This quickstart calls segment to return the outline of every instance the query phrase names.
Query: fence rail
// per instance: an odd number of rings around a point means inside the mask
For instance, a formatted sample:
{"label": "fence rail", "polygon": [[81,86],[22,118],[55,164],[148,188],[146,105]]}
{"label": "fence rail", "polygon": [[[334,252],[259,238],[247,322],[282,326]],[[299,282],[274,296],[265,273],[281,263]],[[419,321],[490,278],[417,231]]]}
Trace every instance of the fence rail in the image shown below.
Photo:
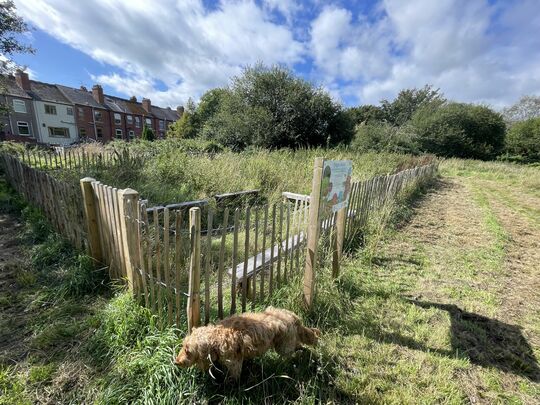
{"label": "fence rail", "polygon": [[348,206],[337,213],[324,213],[314,228],[309,227],[312,197],[284,191],[282,203],[254,205],[241,197],[234,206],[235,196],[257,196],[258,189],[223,196],[224,204],[208,204],[206,200],[152,207],[134,190],[114,188],[91,178],[81,179],[81,188],[57,180],[47,171],[31,166],[29,160],[4,153],[0,157],[10,184],[28,200],[41,208],[57,230],[79,248],[85,247],[96,261],[108,266],[111,279],[127,279],[130,292],[169,324],[180,324],[186,320],[190,328],[233,313],[250,309],[258,302],[263,302],[292,277],[301,276],[307,260],[307,246],[310,229],[316,229],[323,237],[316,248],[332,253],[332,275],[338,275],[341,251],[365,231],[370,219],[406,189],[417,185],[435,176],[438,168],[437,162],[395,173],[352,183]]}

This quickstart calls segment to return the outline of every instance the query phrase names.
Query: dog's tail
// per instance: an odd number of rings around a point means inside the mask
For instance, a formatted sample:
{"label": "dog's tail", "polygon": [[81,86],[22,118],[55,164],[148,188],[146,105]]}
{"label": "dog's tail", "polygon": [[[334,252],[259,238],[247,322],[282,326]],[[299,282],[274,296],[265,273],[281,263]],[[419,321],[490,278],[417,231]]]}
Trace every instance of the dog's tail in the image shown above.
{"label": "dog's tail", "polygon": [[298,335],[301,342],[303,344],[314,346],[316,345],[321,334],[320,330],[316,328],[308,328],[301,325],[299,325],[298,330]]}

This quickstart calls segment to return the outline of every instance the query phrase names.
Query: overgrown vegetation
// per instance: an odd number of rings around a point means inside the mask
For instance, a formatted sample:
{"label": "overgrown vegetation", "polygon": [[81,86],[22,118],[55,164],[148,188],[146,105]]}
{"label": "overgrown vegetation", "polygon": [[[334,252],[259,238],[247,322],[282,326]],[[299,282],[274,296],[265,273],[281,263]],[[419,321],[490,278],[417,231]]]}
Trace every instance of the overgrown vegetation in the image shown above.
{"label": "overgrown vegetation", "polygon": [[457,157],[490,160],[499,158],[532,163],[538,159],[536,153],[530,153],[531,142],[523,141],[517,146],[516,131],[509,132],[506,144],[507,126],[538,116],[538,97],[527,96],[501,114],[486,106],[448,101],[440,90],[427,85],[422,88],[404,89],[392,100],[382,99],[379,105],[363,105],[346,109],[333,101],[328,94],[295,76],[288,70],[278,66],[269,67],[260,64],[245,69],[242,75],[233,78],[229,87],[211,89],[202,96],[198,105],[190,100],[181,119],[170,128],[167,136],[171,138],[211,140],[217,145],[239,151],[254,147],[268,149],[318,147],[323,146],[348,145],[360,152],[381,152],[417,154],[428,153],[446,157]]}
{"label": "overgrown vegetation", "polygon": [[506,126],[502,116],[485,106],[451,102],[447,101],[438,90],[433,90],[429,85],[421,89],[402,90],[394,101],[382,100],[381,107],[365,106],[353,109],[354,116],[358,123],[355,137],[352,142],[352,146],[361,151],[387,151],[417,154],[432,153],[440,156],[453,157],[474,158],[487,160],[496,158],[503,151]]}
{"label": "overgrown vegetation", "polygon": [[509,130],[506,137],[506,145],[507,159],[525,163],[540,162],[540,118],[529,118],[527,120],[515,123]]}
{"label": "overgrown vegetation", "polygon": [[[62,176],[77,184],[82,176],[90,176],[99,179],[102,183],[121,188],[129,187],[136,190],[153,205],[195,200],[210,197],[216,194],[246,190],[260,189],[261,200],[272,202],[281,201],[281,192],[286,191],[306,194],[310,191],[314,157],[321,156],[331,159],[352,159],[355,179],[364,179],[379,174],[385,174],[404,168],[415,166],[430,159],[425,157],[417,157],[392,153],[359,153],[349,148],[333,149],[302,149],[294,151],[290,149],[271,151],[260,149],[252,149],[241,152],[222,150],[212,141],[170,139],[163,141],[151,143],[139,141],[130,143],[116,142],[109,144],[105,148],[118,150],[122,162],[112,169],[107,167],[96,167],[82,173],[78,170],[55,171],[54,176]],[[138,159],[129,159],[131,155],[145,157]],[[124,159],[124,150],[131,152]]]}
{"label": "overgrown vegetation", "polygon": [[241,75],[233,78],[230,86],[226,88],[212,89],[203,95],[198,107],[189,102],[182,118],[169,130],[169,137],[186,138],[200,137],[217,142],[236,151],[252,146],[273,149],[287,147],[295,149],[312,146],[332,146],[349,141],[352,136],[352,122],[342,106],[333,101],[326,92],[295,76],[288,69],[278,66],[266,67],[259,63],[253,67],[247,67]]}

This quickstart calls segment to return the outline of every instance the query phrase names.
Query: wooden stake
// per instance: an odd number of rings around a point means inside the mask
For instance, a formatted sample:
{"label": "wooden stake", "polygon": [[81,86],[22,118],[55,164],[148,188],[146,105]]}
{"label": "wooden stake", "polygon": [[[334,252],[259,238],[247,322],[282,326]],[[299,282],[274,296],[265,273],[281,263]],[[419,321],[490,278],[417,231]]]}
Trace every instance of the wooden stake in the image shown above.
{"label": "wooden stake", "polygon": [[98,263],[103,261],[102,248],[101,250],[100,232],[98,222],[97,203],[92,184],[96,180],[92,178],[87,177],[80,180],[81,189],[83,196],[85,217],[87,226],[89,247],[89,254]]}
{"label": "wooden stake", "polygon": [[199,206],[190,209],[190,226],[191,254],[189,280],[188,302],[187,307],[188,333],[191,333],[192,329],[200,325],[200,262],[201,228],[201,214]]}
{"label": "wooden stake", "polygon": [[308,309],[311,308],[314,296],[315,288],[315,277],[317,265],[317,255],[320,226],[320,215],[319,210],[321,190],[321,183],[323,171],[324,158],[315,158],[312,186],[312,190],[310,200],[309,223],[308,228],[308,241],[306,255],[306,263],[305,267],[303,293],[304,303]]}
{"label": "wooden stake", "polygon": [[128,287],[131,294],[135,296],[136,292],[136,285],[135,273],[139,255],[138,252],[138,246],[134,243],[133,236],[134,230],[132,224],[137,222],[139,220],[137,212],[139,210],[133,210],[130,208],[138,206],[139,194],[137,191],[129,188],[121,191],[119,196],[120,214],[120,221],[122,237],[124,259],[128,282]]}
{"label": "wooden stake", "polygon": [[338,277],[340,270],[340,263],[342,258],[343,242],[344,242],[346,215],[347,209],[348,208],[344,207],[337,212],[336,221],[335,238],[335,244],[333,253],[332,276],[334,278]]}

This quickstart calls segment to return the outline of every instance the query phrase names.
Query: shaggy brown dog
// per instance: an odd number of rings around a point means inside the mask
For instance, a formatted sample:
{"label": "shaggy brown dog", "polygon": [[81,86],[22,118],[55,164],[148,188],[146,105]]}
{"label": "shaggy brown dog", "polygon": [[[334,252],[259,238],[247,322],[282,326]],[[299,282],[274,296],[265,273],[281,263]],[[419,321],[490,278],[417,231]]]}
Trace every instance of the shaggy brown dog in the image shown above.
{"label": "shaggy brown dog", "polygon": [[303,327],[299,317],[292,312],[287,310],[268,307],[263,313],[245,313],[227,318],[214,325],[210,325],[193,329],[191,334],[184,339],[183,346],[175,361],[180,367],[189,367],[195,364],[200,370],[207,371],[213,363],[219,363],[227,369],[229,378],[238,379],[240,375],[243,361],[263,354],[272,348],[282,356],[289,355],[304,344],[314,346],[317,342],[320,333],[319,329]]}

